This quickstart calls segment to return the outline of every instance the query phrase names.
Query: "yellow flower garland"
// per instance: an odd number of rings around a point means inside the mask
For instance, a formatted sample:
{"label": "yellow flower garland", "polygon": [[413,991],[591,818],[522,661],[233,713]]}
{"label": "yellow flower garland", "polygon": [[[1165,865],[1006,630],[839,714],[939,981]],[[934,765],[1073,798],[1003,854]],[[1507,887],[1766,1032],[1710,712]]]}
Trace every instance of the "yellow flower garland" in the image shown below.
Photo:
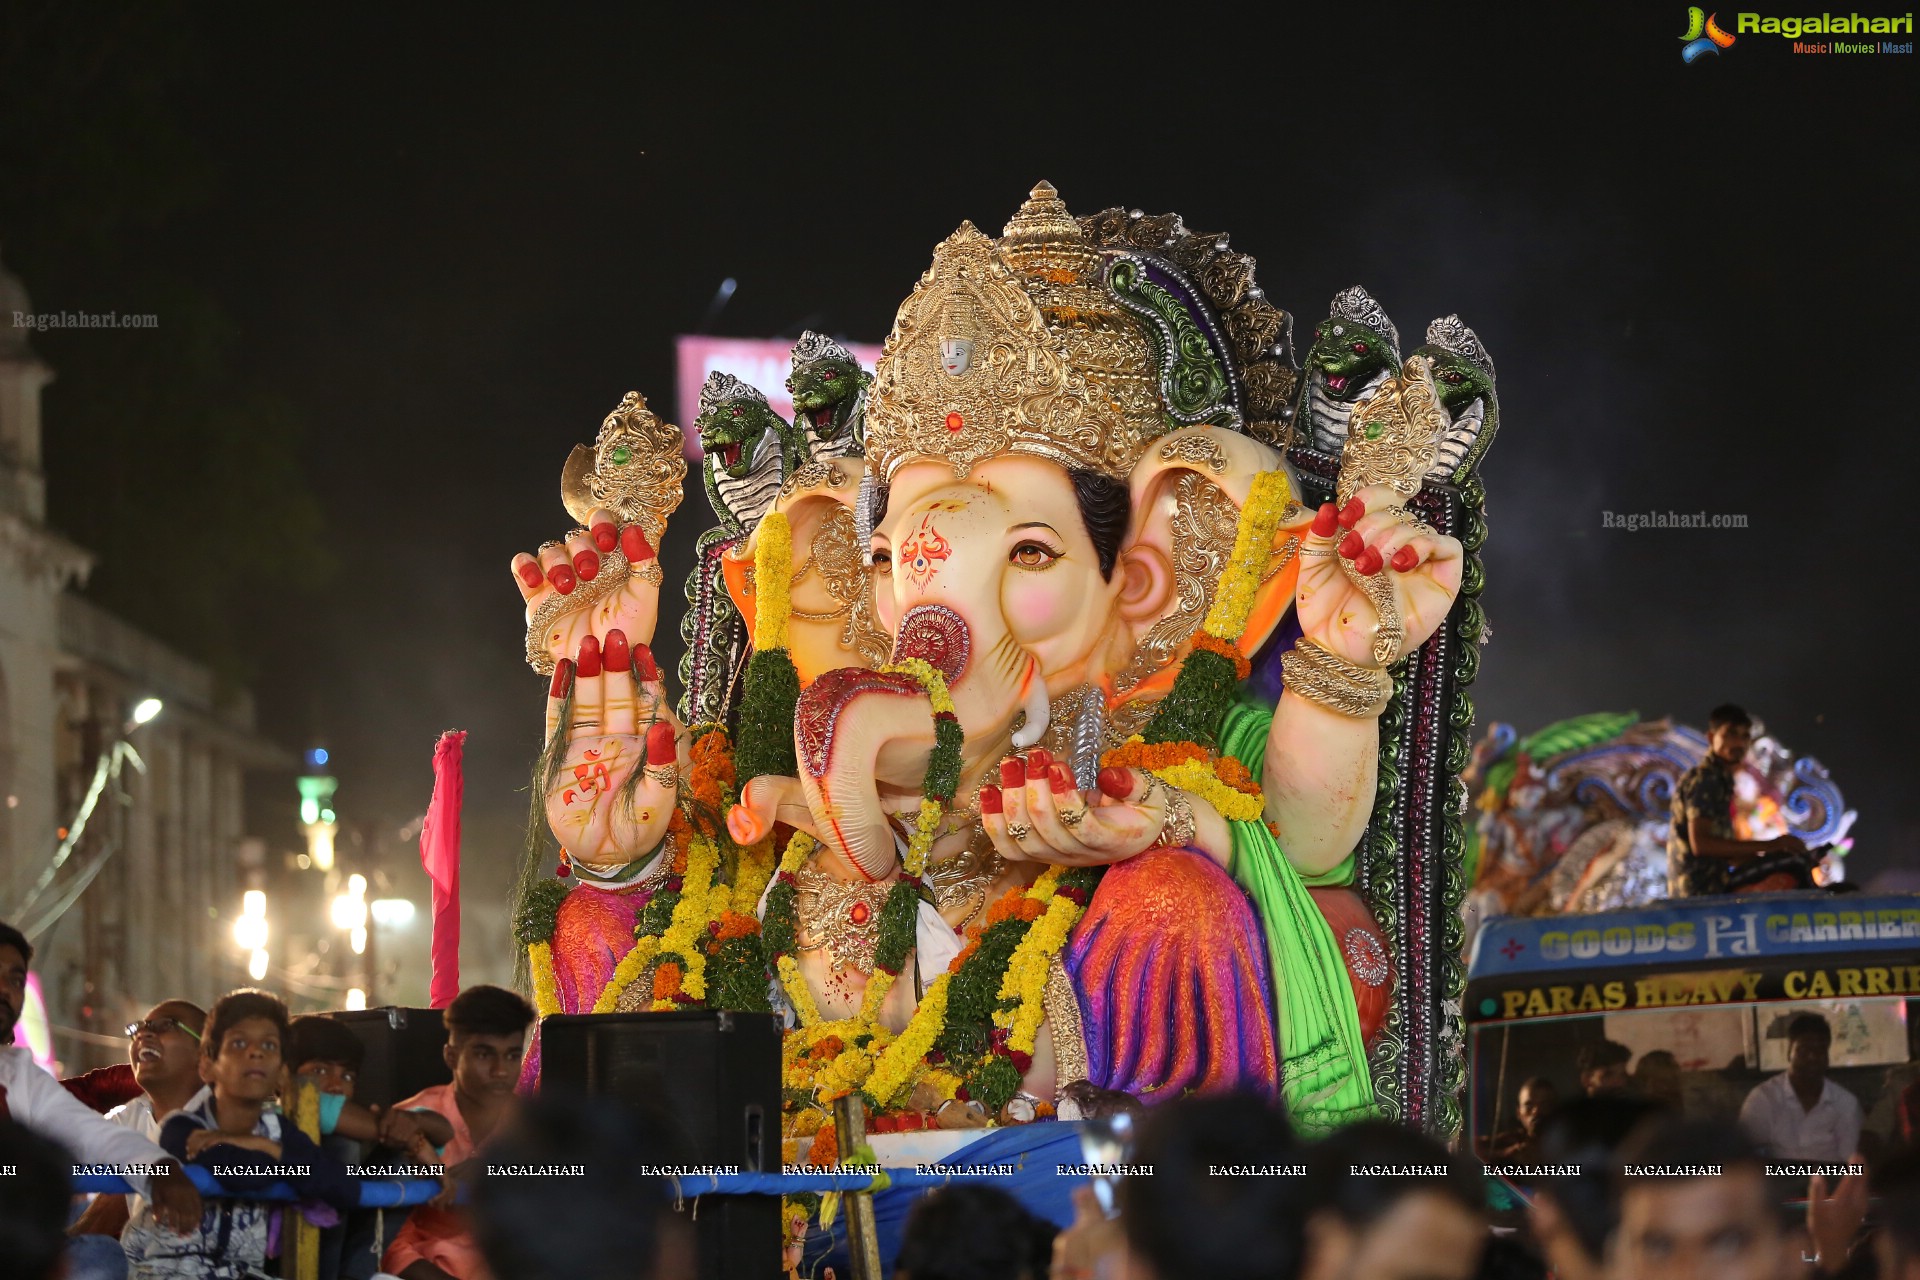
{"label": "yellow flower garland", "polygon": [[796,961],[790,956],[784,955],[778,958],[777,967],[781,984],[794,1008],[801,1028],[811,1028],[820,1023],[821,1015]]}
{"label": "yellow flower garland", "polygon": [[1176,764],[1152,770],[1153,774],[1161,780],[1205,799],[1226,819],[1240,821],[1258,821],[1265,814],[1263,797],[1242,792],[1223,783],[1206,763],[1196,760],[1185,760]]}
{"label": "yellow flower garland", "polygon": [[1203,628],[1207,634],[1226,641],[1238,641],[1245,630],[1254,599],[1269,563],[1274,539],[1281,519],[1292,503],[1290,484],[1282,470],[1257,474],[1237,524],[1235,541],[1227,569],[1221,578]]}
{"label": "yellow flower garland", "polygon": [[[996,996],[997,1002],[1018,996],[1023,1001],[1030,984],[1026,976],[1040,938],[1039,924],[1052,912],[1054,903],[1061,901],[1055,897],[1055,890],[1064,870],[1058,866],[1051,866],[1024,893],[1028,899],[1048,905],[1040,920],[1036,920],[1011,955]],[[992,1017],[997,1027],[1011,1028],[1022,1005],[1011,1009],[996,1009]],[[1052,959],[1049,951],[1040,968],[1040,984],[1044,987],[1045,965]]]}
{"label": "yellow flower garland", "polygon": [[950,974],[943,974],[923,995],[919,1007],[905,1029],[882,1052],[865,1083],[868,1093],[884,1107],[893,1104],[897,1097],[911,1086],[927,1052],[931,1050],[944,1026]]}
{"label": "yellow flower garland", "polygon": [[735,882],[731,897],[731,909],[738,914],[751,916],[756,914],[759,900],[775,870],[770,838],[742,851],[737,864]]}
{"label": "yellow flower garland", "polygon": [[[908,876],[917,878],[923,874],[945,808],[943,802],[924,795],[920,802],[915,825],[903,863],[903,869]],[[908,675],[919,683],[927,695],[934,715],[954,716],[956,712],[944,675],[923,658],[907,658],[898,662],[885,664],[875,669],[880,672]]]}
{"label": "yellow flower garland", "polygon": [[[668,928],[659,940],[659,955],[676,954],[683,960],[682,990],[695,1001],[704,1000],[706,956],[703,944],[708,920],[708,899],[718,861],[718,852],[711,839],[703,835],[694,835],[688,845],[688,862],[679,900],[674,908]],[[652,1011],[668,1011],[679,1007],[675,1000],[653,1000]]]}
{"label": "yellow flower garland", "polygon": [[760,652],[787,648],[790,611],[792,536],[787,515],[774,509],[765,515],[758,526],[754,562],[755,613],[754,646]]}
{"label": "yellow flower garland", "polygon": [[644,937],[637,940],[634,946],[620,962],[607,985],[600,994],[591,1011],[596,1014],[614,1012],[621,996],[640,975],[649,969],[659,949],[661,939],[654,937]]}
{"label": "yellow flower garland", "polygon": [[561,1012],[550,943],[536,942],[529,945],[529,956],[535,1008],[540,1017],[550,1016]]}

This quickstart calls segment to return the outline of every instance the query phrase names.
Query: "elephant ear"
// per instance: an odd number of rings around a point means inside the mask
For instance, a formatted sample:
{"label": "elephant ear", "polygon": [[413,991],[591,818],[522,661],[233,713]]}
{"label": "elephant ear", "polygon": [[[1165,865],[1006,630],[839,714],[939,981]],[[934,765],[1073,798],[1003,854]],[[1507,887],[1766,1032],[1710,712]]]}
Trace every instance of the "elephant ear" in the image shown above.
{"label": "elephant ear", "polygon": [[[799,639],[791,648],[801,682],[808,683],[822,671],[846,667],[873,667],[887,660],[891,643],[874,619],[871,579],[857,534],[856,510],[865,463],[857,456],[806,464],[787,479],[770,509],[786,514],[793,538],[793,564],[798,571],[791,585],[792,630],[819,631],[814,643]],[[723,558],[722,567],[729,595],[744,618],[754,618],[756,600],[752,572],[761,525],[750,537]]]}
{"label": "elephant ear", "polygon": [[[1173,584],[1165,609],[1139,624],[1134,658],[1115,680],[1115,693],[1124,698],[1165,693],[1207,615],[1232,551],[1240,512],[1258,473],[1283,470],[1295,495],[1300,486],[1281,452],[1226,426],[1200,425],[1171,432],[1154,443],[1137,462],[1129,479],[1133,516],[1128,545],[1157,551],[1171,569]],[[1290,539],[1279,542],[1239,645],[1250,657],[1278,626],[1292,600],[1297,568]]]}

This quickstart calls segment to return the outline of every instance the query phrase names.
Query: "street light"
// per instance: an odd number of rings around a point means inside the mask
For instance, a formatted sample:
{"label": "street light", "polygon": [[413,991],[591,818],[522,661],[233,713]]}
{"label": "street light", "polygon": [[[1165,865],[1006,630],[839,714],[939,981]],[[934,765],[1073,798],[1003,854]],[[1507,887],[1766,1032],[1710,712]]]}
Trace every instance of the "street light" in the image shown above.
{"label": "street light", "polygon": [[136,727],[147,724],[159,715],[165,706],[163,700],[156,697],[147,697],[135,705],[131,713],[131,724]]}
{"label": "street light", "polygon": [[266,894],[259,890],[248,890],[243,894],[243,914],[234,922],[233,935],[236,943],[240,948],[249,952],[248,971],[250,978],[256,982],[264,980],[268,970],[270,957],[266,947],[269,935]]}

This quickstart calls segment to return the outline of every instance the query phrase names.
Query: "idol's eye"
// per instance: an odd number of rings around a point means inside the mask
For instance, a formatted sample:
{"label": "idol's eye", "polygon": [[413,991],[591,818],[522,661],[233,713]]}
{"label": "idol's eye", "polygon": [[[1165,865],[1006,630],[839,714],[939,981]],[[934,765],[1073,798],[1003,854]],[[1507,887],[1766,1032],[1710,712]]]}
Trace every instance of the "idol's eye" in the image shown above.
{"label": "idol's eye", "polygon": [[831,381],[835,379],[837,375],[835,371],[831,370],[823,371],[822,376],[823,381]]}
{"label": "idol's eye", "polygon": [[1019,567],[1030,569],[1036,569],[1048,567],[1059,559],[1061,553],[1043,543],[1032,540],[1025,540],[1014,547],[1009,556],[1009,562]]}
{"label": "idol's eye", "polygon": [[740,408],[736,407],[731,410],[731,416],[736,418],[742,415],[742,411]]}
{"label": "idol's eye", "polygon": [[873,572],[877,574],[890,574],[892,570],[892,558],[889,550],[885,548],[875,548],[871,551]]}
{"label": "idol's eye", "polygon": [[1364,342],[1354,342],[1351,346],[1351,350],[1358,355],[1364,355],[1368,353],[1370,349],[1368,344]]}
{"label": "idol's eye", "polygon": [[1458,385],[1464,380],[1462,375],[1457,372],[1450,372],[1444,375],[1444,380],[1451,384]]}
{"label": "idol's eye", "polygon": [[1314,331],[1313,336],[1315,341],[1319,341],[1323,336],[1323,328],[1317,327]]}

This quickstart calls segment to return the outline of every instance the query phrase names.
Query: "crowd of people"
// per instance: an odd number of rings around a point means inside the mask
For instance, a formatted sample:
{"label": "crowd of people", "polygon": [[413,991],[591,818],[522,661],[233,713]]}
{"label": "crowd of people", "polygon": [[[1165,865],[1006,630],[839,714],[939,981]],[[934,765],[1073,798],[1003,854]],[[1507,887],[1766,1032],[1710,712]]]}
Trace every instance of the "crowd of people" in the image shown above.
{"label": "crowd of people", "polygon": [[[205,1008],[186,998],[169,998],[126,1027],[128,1062],[62,1081],[41,1069],[11,1035],[23,1008],[31,945],[17,929],[0,922],[0,1080],[0,1204],[12,1205],[0,1230],[0,1258],[32,1262],[20,1275],[78,1280],[253,1280],[286,1254],[295,1217],[320,1229],[321,1271],[329,1280],[367,1280],[378,1273],[406,1280],[487,1280],[491,1273],[470,1210],[459,1202],[483,1181],[477,1150],[510,1127],[522,1054],[535,1014],[523,997],[492,985],[465,989],[445,1010],[448,1081],[389,1106],[365,1106],[354,1100],[365,1045],[346,1025],[319,1014],[292,1019],[280,998],[251,988],[229,992]],[[442,1193],[406,1215],[385,1215],[360,1208],[360,1179],[349,1167],[442,1176]],[[68,1198],[69,1174],[77,1168],[123,1178],[133,1191]],[[197,1166],[216,1179],[222,1194],[204,1197],[184,1170]],[[264,1194],[277,1183],[293,1189],[298,1208]]]}
{"label": "crowd of people", "polygon": [[[285,1274],[295,1221],[321,1226],[326,1280],[688,1280],[696,1274],[692,1229],[660,1169],[673,1161],[671,1121],[600,1099],[515,1095],[532,1009],[515,993],[484,985],[466,990],[446,1009],[448,1081],[386,1108],[355,1101],[363,1045],[344,1024],[323,1016],[292,1018],[276,996],[245,988],[201,1005],[171,997],[128,1026],[128,1063],[58,1082],[17,1047],[0,1048],[0,1254],[23,1280],[243,1280]],[[1089,1186],[1075,1191],[1075,1221],[1059,1231],[993,1185],[960,1183],[929,1193],[910,1214],[894,1280],[1521,1280],[1737,1280],[1816,1276],[1920,1280],[1920,1157],[1892,1157],[1875,1170],[1876,1210],[1862,1175],[1812,1178],[1803,1211],[1788,1212],[1768,1160],[1848,1160],[1860,1114],[1826,1075],[1827,1024],[1801,1016],[1788,1027],[1788,1071],[1752,1091],[1737,1125],[1686,1116],[1667,1073],[1609,1042],[1588,1046],[1579,1060],[1580,1095],[1563,1103],[1544,1077],[1520,1087],[1518,1129],[1500,1136],[1489,1159],[1545,1167],[1506,1215],[1481,1164],[1401,1127],[1368,1121],[1303,1144],[1274,1103],[1240,1095],[1189,1098],[1140,1112],[1137,1138],[1105,1201]],[[441,1194],[401,1219],[362,1208],[348,1162],[426,1167],[444,1176]],[[15,929],[0,923],[0,1044],[10,1044],[33,949]],[[124,1170],[133,1193],[73,1197],[69,1175],[76,1165]],[[203,1196],[184,1171],[195,1165],[215,1176],[220,1194]],[[513,1176],[515,1170],[585,1169],[584,1176]],[[297,1205],[264,1196],[273,1183],[292,1187]]]}

